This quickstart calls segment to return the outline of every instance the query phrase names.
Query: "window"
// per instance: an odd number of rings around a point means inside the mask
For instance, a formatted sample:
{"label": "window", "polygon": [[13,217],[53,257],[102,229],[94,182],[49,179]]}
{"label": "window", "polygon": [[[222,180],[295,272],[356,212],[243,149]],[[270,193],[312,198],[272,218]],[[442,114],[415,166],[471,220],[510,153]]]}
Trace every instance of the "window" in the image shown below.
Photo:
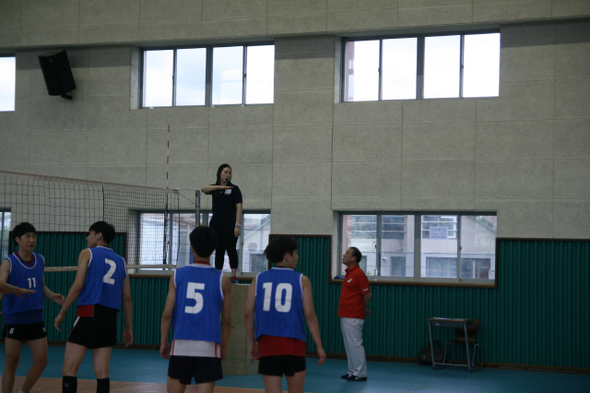
{"label": "window", "polygon": [[450,238],[455,239],[457,231],[457,216],[435,215],[424,215],[422,218],[422,237],[426,239],[435,238],[438,236],[443,236],[446,238]]}
{"label": "window", "polygon": [[9,244],[10,240],[9,235],[10,230],[11,212],[4,210],[0,210],[0,261],[5,259],[8,255]]}
{"label": "window", "polygon": [[[241,273],[255,273],[267,270],[267,263],[263,253],[267,246],[270,233],[270,227],[271,217],[270,213],[262,213],[256,214],[251,213],[243,215],[243,219],[240,256],[241,257],[240,268]],[[226,262],[224,266],[224,270],[229,271],[229,261],[226,254]]]}
{"label": "window", "polygon": [[274,94],[274,45],[238,45],[230,46],[168,49],[144,51],[143,88],[143,107],[197,106],[216,105],[273,104]]}
{"label": "window", "polygon": [[[138,247],[140,264],[147,265],[143,270],[161,271],[161,267],[149,266],[165,263],[180,267],[190,264],[193,260],[190,247],[190,234],[197,224],[194,213],[176,213],[147,212],[139,214],[140,239]],[[240,261],[238,270],[242,276],[252,276],[256,273],[266,270],[267,263],[263,253],[267,245],[270,232],[270,213],[244,213],[242,219],[242,231],[238,244],[238,253]],[[211,217],[211,212],[201,212],[200,223],[208,223]],[[229,261],[226,253],[224,271],[230,272]],[[215,251],[211,257],[211,262],[215,257]]]}
{"label": "window", "polygon": [[[495,242],[497,231],[497,215],[488,213],[476,214],[439,214],[433,213],[415,214],[387,214],[383,213],[365,214],[341,214],[340,228],[341,254],[352,246],[357,247],[364,254],[360,265],[367,275],[376,280],[430,283],[450,283],[495,285]],[[338,262],[335,275],[343,275],[345,267]]]}
{"label": "window", "polygon": [[465,34],[353,40],[345,40],[344,60],[343,101],[363,101],[473,97],[495,97],[499,95],[500,33],[486,33],[484,34]]}
{"label": "window", "polygon": [[16,69],[16,61],[14,56],[9,56],[5,57],[0,57],[0,111],[15,111],[15,91]]}

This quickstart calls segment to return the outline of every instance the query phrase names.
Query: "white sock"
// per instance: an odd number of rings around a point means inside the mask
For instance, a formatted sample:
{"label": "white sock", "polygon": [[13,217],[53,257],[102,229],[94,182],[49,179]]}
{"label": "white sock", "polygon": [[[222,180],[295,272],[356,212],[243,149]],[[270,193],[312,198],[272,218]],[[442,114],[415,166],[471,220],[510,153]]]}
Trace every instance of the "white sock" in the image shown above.
{"label": "white sock", "polygon": [[19,389],[19,393],[27,393],[25,392],[21,389],[20,391]]}

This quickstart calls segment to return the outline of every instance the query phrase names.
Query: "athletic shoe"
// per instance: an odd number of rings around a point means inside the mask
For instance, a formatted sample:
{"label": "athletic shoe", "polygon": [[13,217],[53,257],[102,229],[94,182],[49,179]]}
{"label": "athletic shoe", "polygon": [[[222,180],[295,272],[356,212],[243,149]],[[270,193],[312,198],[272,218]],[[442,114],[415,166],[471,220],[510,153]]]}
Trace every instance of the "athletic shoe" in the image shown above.
{"label": "athletic shoe", "polygon": [[351,376],[348,374],[344,374],[346,375],[342,375],[341,378],[342,379],[346,379],[346,380]]}
{"label": "athletic shoe", "polygon": [[347,378],[347,381],[367,381],[367,377],[360,377],[352,375]]}
{"label": "athletic shoe", "polygon": [[238,282],[236,277],[234,276],[233,278],[232,276],[230,280],[232,284],[237,284]]}

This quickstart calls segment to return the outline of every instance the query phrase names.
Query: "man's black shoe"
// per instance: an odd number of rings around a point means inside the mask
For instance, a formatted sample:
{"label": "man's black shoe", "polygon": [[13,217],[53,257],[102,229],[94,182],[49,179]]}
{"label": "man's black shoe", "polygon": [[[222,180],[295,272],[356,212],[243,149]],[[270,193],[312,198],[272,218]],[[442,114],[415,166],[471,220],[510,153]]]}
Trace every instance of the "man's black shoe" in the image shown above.
{"label": "man's black shoe", "polygon": [[360,377],[352,375],[347,378],[347,381],[367,381],[367,377]]}
{"label": "man's black shoe", "polygon": [[351,376],[348,374],[344,374],[346,375],[342,375],[341,378],[342,379],[346,379],[346,380]]}

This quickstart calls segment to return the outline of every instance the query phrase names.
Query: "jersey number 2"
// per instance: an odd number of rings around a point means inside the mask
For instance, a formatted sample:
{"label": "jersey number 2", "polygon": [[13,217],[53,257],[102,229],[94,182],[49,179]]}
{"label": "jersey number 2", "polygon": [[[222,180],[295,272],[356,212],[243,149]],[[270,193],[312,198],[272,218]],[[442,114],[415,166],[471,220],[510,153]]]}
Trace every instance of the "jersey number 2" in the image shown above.
{"label": "jersey number 2", "polygon": [[115,284],[115,280],[112,277],[115,272],[116,268],[116,264],[113,260],[105,259],[105,263],[109,265],[109,269],[107,273],[103,276],[103,282],[108,284],[113,285]]}

